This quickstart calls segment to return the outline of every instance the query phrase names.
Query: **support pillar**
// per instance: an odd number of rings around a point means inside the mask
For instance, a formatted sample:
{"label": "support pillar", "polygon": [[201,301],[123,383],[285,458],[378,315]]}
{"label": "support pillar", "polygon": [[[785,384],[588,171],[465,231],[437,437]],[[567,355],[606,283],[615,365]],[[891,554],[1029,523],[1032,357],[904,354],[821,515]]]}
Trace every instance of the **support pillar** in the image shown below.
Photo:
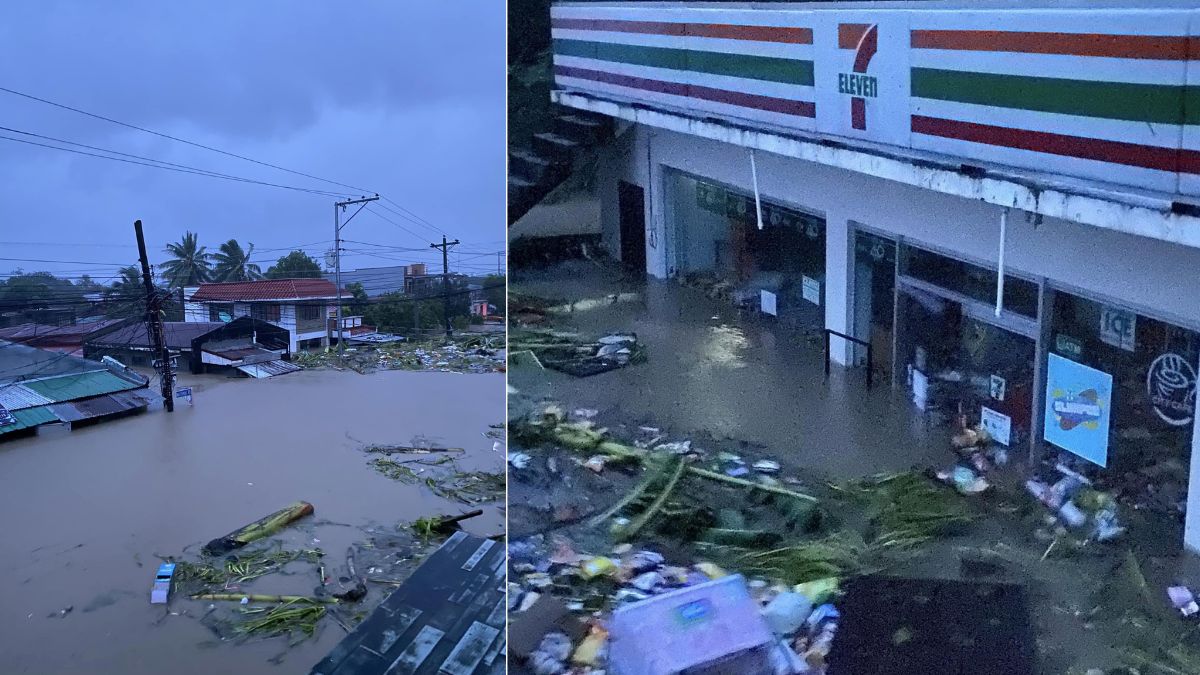
{"label": "support pillar", "polygon": [[[826,268],[824,296],[825,327],[849,335],[854,335],[851,313],[853,302],[853,248],[849,221],[844,215],[834,212],[826,214]],[[841,338],[832,335],[830,345],[830,355],[833,362],[843,366],[851,364],[853,356],[852,344]]]}

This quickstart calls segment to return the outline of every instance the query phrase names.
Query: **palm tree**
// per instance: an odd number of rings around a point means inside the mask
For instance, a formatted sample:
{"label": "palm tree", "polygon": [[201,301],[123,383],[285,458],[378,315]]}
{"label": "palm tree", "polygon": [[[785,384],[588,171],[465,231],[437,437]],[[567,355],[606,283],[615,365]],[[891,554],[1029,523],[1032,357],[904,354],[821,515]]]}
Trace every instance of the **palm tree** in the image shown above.
{"label": "palm tree", "polygon": [[144,299],[145,295],[141,271],[137,266],[131,265],[120,268],[120,276],[105,293],[105,297],[108,302],[105,313],[108,317],[125,317],[142,315],[145,311]]}
{"label": "palm tree", "polygon": [[219,252],[211,256],[215,264],[212,270],[212,279],[216,281],[244,281],[262,279],[263,275],[259,266],[250,262],[250,257],[254,249],[254,244],[249,244],[249,249],[243,250],[235,239],[231,239],[219,247]]}
{"label": "palm tree", "polygon": [[198,245],[198,237],[195,233],[188,231],[179,243],[168,244],[164,250],[174,257],[161,265],[163,275],[169,287],[173,288],[197,285],[211,279],[210,255],[206,251],[206,247]]}

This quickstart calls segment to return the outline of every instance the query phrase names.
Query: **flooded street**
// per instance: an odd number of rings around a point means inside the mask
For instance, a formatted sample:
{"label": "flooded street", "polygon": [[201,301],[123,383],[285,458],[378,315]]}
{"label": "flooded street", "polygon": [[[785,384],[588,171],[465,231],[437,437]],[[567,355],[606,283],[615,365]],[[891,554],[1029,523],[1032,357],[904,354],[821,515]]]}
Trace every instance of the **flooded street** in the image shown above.
{"label": "flooded street", "polygon": [[[824,381],[821,345],[742,317],[730,305],[711,301],[700,292],[669,281],[629,282],[610,270],[587,263],[570,263],[565,267],[515,276],[512,290],[552,299],[574,301],[575,311],[551,314],[554,328],[592,334],[629,331],[636,333],[648,356],[646,363],[590,378],[575,378],[553,371],[525,367],[512,369],[509,381],[529,400],[548,397],[619,414],[633,420],[690,433],[703,432],[717,438],[732,438],[774,448],[788,448],[778,460],[837,476],[855,476],[874,471],[900,470],[938,455],[947,435],[927,430],[908,413],[909,403],[885,385],[868,392],[861,384],[861,372],[847,376],[837,368],[828,384]],[[615,303],[605,297],[624,292]],[[865,417],[872,421],[867,427],[860,422]]]}
{"label": "flooded street", "polygon": [[[290,545],[322,548],[331,567],[340,565],[348,544],[367,538],[366,527],[394,531],[395,525],[425,516],[466,511],[467,507],[432,496],[423,486],[397,483],[373,471],[359,448],[365,444],[405,444],[424,441],[467,450],[458,462],[462,470],[500,471],[504,461],[484,432],[504,418],[504,375],[390,371],[367,375],[320,369],[264,380],[183,376],[180,384],[194,388],[195,405],[179,402],[171,415],[160,410],[71,432],[45,429],[41,435],[0,445],[0,508],[6,516],[0,548],[1,625],[5,673],[306,673],[345,633],[328,620],[316,637],[288,650],[282,638],[239,645],[223,643],[197,619],[205,603],[174,596],[167,611],[147,602],[159,554],[196,558],[200,545],[300,499],[315,504],[316,514],[278,537]],[[483,516],[464,522],[464,529],[484,537],[503,531],[503,514],[496,504],[487,504]],[[266,592],[310,593],[317,580],[287,579],[290,590],[276,589],[263,579]],[[370,588],[377,600],[387,587]],[[283,653],[281,666],[267,661]]]}

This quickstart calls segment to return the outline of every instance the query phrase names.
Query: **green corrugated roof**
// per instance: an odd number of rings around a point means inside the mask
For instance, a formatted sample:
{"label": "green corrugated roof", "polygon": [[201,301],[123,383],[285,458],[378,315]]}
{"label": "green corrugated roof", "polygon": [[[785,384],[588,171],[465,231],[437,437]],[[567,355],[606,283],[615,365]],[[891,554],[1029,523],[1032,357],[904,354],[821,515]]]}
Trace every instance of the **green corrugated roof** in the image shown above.
{"label": "green corrugated roof", "polygon": [[12,425],[0,426],[0,434],[16,431],[52,422],[57,422],[60,420],[45,406],[37,407],[14,411],[9,412],[16,420],[16,424]]}
{"label": "green corrugated roof", "polygon": [[26,387],[56,402],[63,402],[138,388],[139,386],[108,371],[104,370],[84,373],[66,375],[21,383]]}

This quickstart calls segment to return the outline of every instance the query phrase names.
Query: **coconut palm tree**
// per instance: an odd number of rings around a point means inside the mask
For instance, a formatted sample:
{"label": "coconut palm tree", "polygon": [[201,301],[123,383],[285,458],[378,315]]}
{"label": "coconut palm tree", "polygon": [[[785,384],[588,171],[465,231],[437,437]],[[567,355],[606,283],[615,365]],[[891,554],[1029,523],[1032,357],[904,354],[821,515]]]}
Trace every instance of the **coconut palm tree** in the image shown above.
{"label": "coconut palm tree", "polygon": [[131,265],[120,268],[120,277],[104,292],[107,303],[105,314],[111,317],[126,317],[143,315],[145,311],[145,292],[141,272],[137,266]]}
{"label": "coconut palm tree", "polygon": [[188,230],[180,242],[168,244],[164,250],[173,257],[161,265],[163,276],[169,287],[175,288],[195,285],[211,280],[210,254],[206,252],[206,247],[198,245],[198,235]]}
{"label": "coconut palm tree", "polygon": [[263,275],[259,266],[249,261],[255,246],[250,242],[248,249],[243,250],[235,239],[231,239],[219,246],[219,251],[211,256],[214,263],[212,271],[212,279],[216,281],[244,281],[262,279]]}

